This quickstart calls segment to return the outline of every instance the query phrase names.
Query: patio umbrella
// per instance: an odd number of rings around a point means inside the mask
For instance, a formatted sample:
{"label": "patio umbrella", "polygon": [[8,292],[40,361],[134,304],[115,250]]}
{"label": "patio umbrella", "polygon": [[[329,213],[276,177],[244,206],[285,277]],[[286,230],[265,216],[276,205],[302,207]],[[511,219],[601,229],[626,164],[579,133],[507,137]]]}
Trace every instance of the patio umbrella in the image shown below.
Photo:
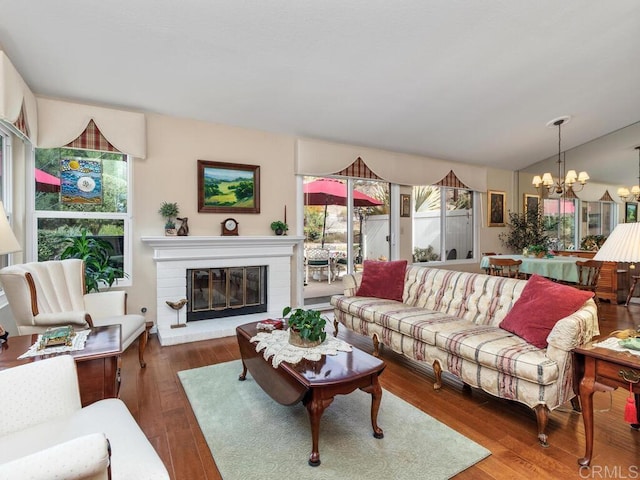
{"label": "patio umbrella", "polygon": [[60,191],[60,180],[59,178],[44,171],[36,168],[35,171],[36,191],[41,192],[56,192]]}
{"label": "patio umbrella", "polygon": [[[320,178],[304,184],[303,189],[305,205],[324,205],[323,233],[322,234],[322,248],[324,243],[326,224],[327,210],[328,205],[347,206],[347,187],[346,183],[336,179],[326,178]],[[384,203],[361,192],[354,190],[353,195],[354,206],[359,207],[374,206],[378,206]]]}

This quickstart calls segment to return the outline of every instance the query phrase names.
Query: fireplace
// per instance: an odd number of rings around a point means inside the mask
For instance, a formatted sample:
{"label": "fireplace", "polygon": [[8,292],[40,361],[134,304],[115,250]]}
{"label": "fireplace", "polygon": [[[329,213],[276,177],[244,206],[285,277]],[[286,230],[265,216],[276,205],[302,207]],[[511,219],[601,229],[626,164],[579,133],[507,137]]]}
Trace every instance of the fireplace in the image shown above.
{"label": "fireplace", "polygon": [[[296,287],[303,282],[303,236],[227,236],[207,237],[197,236],[175,237],[142,237],[140,241],[152,249],[156,270],[156,298],[155,319],[149,314],[149,320],[155,320],[159,339],[162,346],[235,335],[235,326],[272,317],[280,317],[284,306],[303,305],[302,288]],[[187,296],[187,270],[206,271],[214,270],[213,274],[209,273],[209,281],[219,275],[218,269],[230,269],[249,268],[251,277],[255,272],[251,267],[264,267],[263,292],[266,304],[259,313],[243,312],[230,307],[228,316],[214,317],[215,313],[203,315],[197,322],[187,318],[190,305],[174,311],[166,302],[177,303]],[[186,324],[185,328],[171,328],[178,324]]]}
{"label": "fireplace", "polygon": [[186,318],[188,322],[265,312],[267,311],[267,266],[245,266],[241,267],[187,269],[186,280],[187,284],[186,297],[188,301]]}

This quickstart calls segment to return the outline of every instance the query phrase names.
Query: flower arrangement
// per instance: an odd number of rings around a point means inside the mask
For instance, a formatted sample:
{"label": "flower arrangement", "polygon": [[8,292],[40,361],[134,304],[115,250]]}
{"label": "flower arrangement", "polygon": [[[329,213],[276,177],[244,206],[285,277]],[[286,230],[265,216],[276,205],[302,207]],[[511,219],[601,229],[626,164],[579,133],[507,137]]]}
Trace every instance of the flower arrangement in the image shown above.
{"label": "flower arrangement", "polygon": [[581,250],[598,251],[602,246],[608,237],[604,235],[586,235],[582,240],[580,246]]}
{"label": "flower arrangement", "polygon": [[548,250],[546,246],[545,245],[541,245],[537,244],[539,245],[531,245],[527,247],[527,251],[528,253],[538,257],[541,257],[547,254]]}

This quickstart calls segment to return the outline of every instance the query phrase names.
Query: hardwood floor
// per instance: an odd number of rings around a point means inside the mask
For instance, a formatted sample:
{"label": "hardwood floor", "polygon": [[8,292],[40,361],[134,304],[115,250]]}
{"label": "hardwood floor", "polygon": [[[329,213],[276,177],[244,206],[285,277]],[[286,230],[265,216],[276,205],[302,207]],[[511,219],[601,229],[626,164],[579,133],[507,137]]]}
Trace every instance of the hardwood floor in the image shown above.
{"label": "hardwood floor", "polygon": [[[576,460],[584,454],[584,435],[582,419],[568,404],[551,413],[548,428],[550,447],[545,450],[539,446],[536,437],[536,421],[533,411],[522,405],[494,398],[478,390],[467,391],[455,378],[446,377],[443,388],[437,392],[433,390],[434,377],[430,369],[401,357],[386,349],[382,357],[388,365],[380,380],[383,387],[491,451],[492,455],[455,477],[459,479],[606,478],[640,478],[640,432],[631,430],[622,418],[628,392],[618,389],[613,394],[599,393],[594,394],[595,422],[594,456],[591,470],[580,471]],[[124,353],[121,396],[165,463],[173,480],[217,479],[221,478],[176,374],[179,371],[241,358],[235,337],[198,342],[162,348],[154,335],[146,349],[147,369],[140,369],[137,362],[137,348],[130,348]],[[640,306],[632,304],[627,308],[602,302],[600,313],[600,327],[603,336],[614,330],[640,325]],[[371,340],[343,330],[340,336],[357,347],[371,354],[372,350]]]}

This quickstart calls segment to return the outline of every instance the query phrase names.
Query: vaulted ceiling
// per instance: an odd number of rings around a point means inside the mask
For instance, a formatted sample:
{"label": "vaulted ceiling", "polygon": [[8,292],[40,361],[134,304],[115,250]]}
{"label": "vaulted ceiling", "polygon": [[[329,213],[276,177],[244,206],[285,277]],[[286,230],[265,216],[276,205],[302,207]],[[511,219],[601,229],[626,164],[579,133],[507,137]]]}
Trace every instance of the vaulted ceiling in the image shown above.
{"label": "vaulted ceiling", "polygon": [[[557,153],[557,132],[544,127],[550,119],[569,114],[573,120],[563,128],[563,146],[566,150],[640,121],[640,3],[636,0],[535,0],[321,0],[108,0],[0,0],[0,44],[36,94],[246,127],[516,170]],[[612,170],[602,158],[589,168],[592,179]],[[627,146],[632,179],[637,176],[637,158],[633,149],[640,141]],[[629,172],[621,176],[629,184]]]}

